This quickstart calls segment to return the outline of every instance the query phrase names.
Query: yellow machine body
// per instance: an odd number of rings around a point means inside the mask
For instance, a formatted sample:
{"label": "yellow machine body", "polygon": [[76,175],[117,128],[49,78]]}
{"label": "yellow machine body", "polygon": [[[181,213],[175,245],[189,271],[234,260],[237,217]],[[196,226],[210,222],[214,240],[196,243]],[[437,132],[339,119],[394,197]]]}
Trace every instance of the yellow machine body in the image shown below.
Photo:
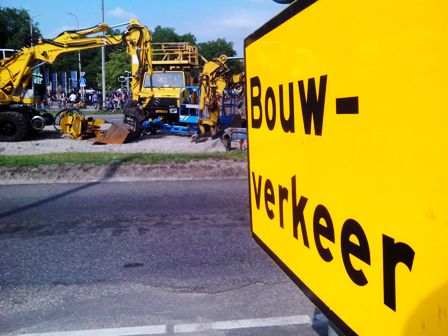
{"label": "yellow machine body", "polygon": [[25,47],[10,57],[0,61],[0,104],[5,105],[16,103],[27,104],[40,102],[40,98],[27,97],[26,95],[33,73],[33,69],[45,63],[53,63],[60,55],[65,53],[109,45],[113,45],[121,43],[121,36],[93,37],[87,37],[88,35],[107,31],[108,27],[106,24],[101,24],[96,27],[74,32],[65,32],[51,40],[40,40],[36,45],[29,47]]}
{"label": "yellow machine body", "polygon": [[239,74],[229,75],[230,70],[226,63],[228,58],[224,55],[221,56],[206,63],[200,76],[200,88],[199,107],[201,115],[198,122],[199,130],[203,136],[206,132],[206,125],[210,130],[212,137],[216,135],[220,111],[222,106],[223,94],[226,89],[237,90],[244,90],[244,74]]}
{"label": "yellow machine body", "polygon": [[188,89],[185,87],[194,85],[193,84],[191,71],[199,66],[199,53],[197,47],[187,42],[166,42],[162,43],[152,43],[152,64],[154,68],[152,76],[146,75],[142,93],[149,89],[152,93],[154,99],[145,107],[151,117],[161,116],[165,119],[170,119],[173,121],[178,121],[180,108],[183,103],[188,99]]}
{"label": "yellow machine body", "polygon": [[102,119],[94,119],[90,117],[87,117],[76,114],[71,115],[67,114],[61,118],[60,125],[61,129],[61,133],[68,135],[71,139],[82,140],[88,138],[96,137],[102,135],[102,131],[101,126],[108,122]]}
{"label": "yellow machine body", "polygon": [[32,126],[31,122],[33,118],[40,115],[38,111],[27,105],[43,101],[43,96],[34,95],[32,88],[33,73],[42,65],[46,63],[50,64],[56,61],[61,54],[105,46],[125,46],[127,53],[131,56],[132,84],[132,98],[138,107],[145,108],[154,96],[151,88],[143,88],[144,78],[152,75],[152,57],[151,44],[152,38],[149,30],[135,19],[131,19],[129,25],[121,35],[95,35],[99,33],[108,31],[109,26],[104,23],[92,28],[73,31],[65,31],[53,39],[41,39],[33,46],[23,48],[11,56],[0,61],[0,137],[2,141],[19,141],[24,139],[30,132]]}

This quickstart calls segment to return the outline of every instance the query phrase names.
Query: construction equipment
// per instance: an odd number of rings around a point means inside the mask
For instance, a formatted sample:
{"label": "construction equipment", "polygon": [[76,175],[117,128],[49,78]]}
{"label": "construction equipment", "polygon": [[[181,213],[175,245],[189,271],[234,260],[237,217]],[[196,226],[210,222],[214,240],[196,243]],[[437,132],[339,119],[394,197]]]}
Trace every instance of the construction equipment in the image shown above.
{"label": "construction equipment", "polygon": [[91,117],[87,117],[77,114],[70,115],[68,114],[63,117],[61,124],[61,132],[64,134],[68,134],[70,138],[80,140],[93,137],[97,137],[103,134],[102,130],[101,125],[108,123],[104,120],[100,119],[94,119]]}
{"label": "construction equipment", "polygon": [[153,43],[152,47],[153,57],[152,63],[154,68],[152,79],[152,90],[154,98],[147,108],[151,116],[163,116],[166,121],[173,121],[177,122],[179,114],[180,106],[187,98],[187,91],[185,87],[193,85],[193,83],[191,71],[199,66],[199,55],[197,47],[187,42],[178,42],[174,43]]}
{"label": "construction equipment", "polygon": [[217,137],[220,132],[226,129],[223,139],[226,148],[230,150],[232,140],[239,140],[243,142],[247,137],[245,125],[246,113],[244,94],[245,86],[245,78],[244,73],[232,74],[226,63],[228,59],[225,55],[206,62],[199,79],[199,86],[180,87],[178,101],[180,103],[179,116],[175,123],[167,121],[163,116],[147,114],[141,123],[142,131],[150,134],[160,131],[178,135],[192,135],[192,141],[197,142],[206,140],[206,136],[209,131],[212,137]]}
{"label": "construction equipment", "polygon": [[43,82],[43,76],[41,70],[42,65],[56,61],[59,56],[65,53],[105,46],[125,46],[127,53],[132,57],[132,88],[133,108],[137,109],[146,108],[153,96],[152,91],[148,89],[142,91],[145,76],[152,75],[151,35],[148,29],[132,18],[126,30],[122,35],[106,35],[89,37],[89,35],[105,32],[111,27],[103,23],[91,28],[73,31],[65,31],[53,39],[39,39],[35,45],[23,48],[9,57],[0,61],[0,141],[21,141],[34,132],[42,130],[45,126],[52,123],[52,116],[48,114],[42,115],[39,111],[25,104],[35,104],[43,101],[46,88]]}
{"label": "construction equipment", "polygon": [[98,119],[91,117],[84,116],[80,109],[84,105],[82,101],[75,105],[75,106],[62,109],[54,116],[54,121],[53,125],[56,131],[60,132],[63,135],[67,135],[69,138],[77,140],[82,140],[100,136],[106,131],[103,125],[110,124],[106,120]]}
{"label": "construction equipment", "polygon": [[225,129],[222,138],[222,140],[227,151],[230,151],[232,148],[231,143],[232,145],[232,141],[238,140],[239,142],[239,149],[243,151],[243,145],[245,140],[247,140],[247,128],[242,128],[230,127]]}
{"label": "construction equipment", "polygon": [[[240,103],[238,116],[245,118],[244,92],[245,88],[245,78],[244,73],[230,75],[230,69],[226,63],[228,59],[224,54],[206,63],[200,76],[200,92],[199,107],[200,113],[198,121],[199,132],[192,137],[192,141],[197,141],[206,136],[208,130],[213,138],[217,137],[219,126],[232,126],[231,123],[235,124],[234,119],[235,113],[230,114],[225,113],[225,107],[223,110],[223,101],[226,95],[234,101],[230,106],[235,107],[235,101],[240,100],[241,104]],[[239,126],[238,131],[232,132],[227,132],[226,139],[226,148],[230,148],[230,141],[237,139],[244,139],[245,129]],[[240,126],[243,126],[243,120],[240,120]]]}
{"label": "construction equipment", "polygon": [[205,63],[200,79],[199,86],[186,86],[180,88],[178,100],[180,104],[178,119],[174,122],[167,121],[162,115],[148,115],[141,124],[144,133],[150,134],[160,131],[175,135],[187,135],[192,136],[192,140],[196,142],[206,140],[205,135],[210,131],[212,137],[217,137],[219,133],[225,129],[230,129],[223,137],[226,148],[230,149],[232,140],[244,141],[247,137],[245,126],[246,113],[244,96],[245,84],[245,78],[244,73],[232,75],[226,63],[228,58],[223,55],[218,58]]}
{"label": "construction equipment", "polygon": [[162,123],[171,125],[178,124],[180,114],[181,106],[188,101],[191,94],[188,88],[193,85],[193,81],[192,70],[199,66],[199,55],[197,47],[187,42],[152,43],[152,66],[155,68],[151,75],[147,74],[144,78],[143,86],[141,89],[141,95],[149,91],[153,95],[153,99],[145,106],[139,109],[125,109],[124,114],[124,122],[137,133],[140,132],[150,132],[159,127]]}

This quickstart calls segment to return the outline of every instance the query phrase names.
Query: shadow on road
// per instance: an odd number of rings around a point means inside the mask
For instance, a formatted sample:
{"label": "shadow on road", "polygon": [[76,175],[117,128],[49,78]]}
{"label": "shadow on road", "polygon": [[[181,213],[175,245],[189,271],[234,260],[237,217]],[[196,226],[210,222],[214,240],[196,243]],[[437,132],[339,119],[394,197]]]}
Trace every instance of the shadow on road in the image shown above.
{"label": "shadow on road", "polygon": [[78,192],[95,186],[102,182],[104,182],[111,178],[115,176],[116,172],[120,166],[136,157],[136,154],[132,154],[127,156],[120,160],[117,160],[110,163],[107,170],[102,178],[98,181],[94,182],[90,182],[74,188],[46,198],[30,204],[19,207],[15,209],[9,210],[0,214],[0,219],[6,218],[21,212],[47,204],[59,199]]}

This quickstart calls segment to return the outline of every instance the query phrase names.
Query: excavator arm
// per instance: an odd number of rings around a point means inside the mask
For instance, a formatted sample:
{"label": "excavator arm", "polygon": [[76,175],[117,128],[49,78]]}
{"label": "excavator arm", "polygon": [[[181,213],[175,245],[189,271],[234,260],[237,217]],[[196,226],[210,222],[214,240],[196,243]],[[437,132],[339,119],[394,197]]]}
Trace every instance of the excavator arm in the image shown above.
{"label": "excavator arm", "polygon": [[227,76],[229,69],[226,64],[227,58],[225,55],[221,55],[221,56],[210,61],[209,61],[204,65],[203,70],[200,76],[200,103],[199,107],[201,111],[203,110],[207,104],[210,113],[215,111],[219,112],[222,95],[227,85]]}
{"label": "excavator arm", "polygon": [[225,90],[233,96],[238,96],[244,93],[244,73],[235,75],[230,75],[230,70],[226,63],[228,58],[224,55],[219,56],[219,57],[207,62],[206,63],[200,76],[200,93],[199,106],[200,114],[203,116],[206,109],[207,110],[209,117],[201,117],[198,123],[200,134],[193,137],[193,141],[199,136],[203,136],[206,132],[205,126],[210,129],[212,137],[216,137],[219,115],[221,109],[223,94]]}
{"label": "excavator arm", "polygon": [[41,131],[53,116],[44,116],[27,104],[39,103],[43,97],[35,97],[30,89],[34,70],[44,64],[55,62],[59,56],[66,53],[105,46],[111,46],[124,47],[132,59],[132,92],[134,103],[132,108],[138,110],[148,105],[153,96],[152,90],[142,90],[145,75],[152,75],[151,38],[150,31],[136,20],[132,19],[124,33],[117,35],[108,35],[104,34],[110,29],[108,25],[103,23],[91,28],[73,31],[67,31],[60,34],[55,39],[41,39],[33,46],[25,47],[10,57],[0,61],[0,141],[21,141],[34,131]]}
{"label": "excavator arm", "polygon": [[0,61],[0,104],[7,105],[15,103],[34,103],[39,101],[38,99],[26,98],[25,94],[31,80],[33,70],[45,63],[54,63],[61,54],[109,45],[119,45],[122,41],[122,36],[106,36],[88,37],[88,35],[107,31],[109,27],[105,24],[101,24],[95,27],[78,31],[71,31],[63,32],[54,39],[40,39],[36,45],[29,47],[25,47],[9,58]]}
{"label": "excavator arm", "polygon": [[142,26],[136,19],[131,19],[130,23],[126,30],[123,34],[123,38],[126,43],[127,52],[131,57],[132,88],[133,101],[138,102],[141,107],[146,107],[153,96],[153,92],[146,90],[145,94],[142,91],[145,74],[152,75],[152,51],[151,47],[152,37],[149,30],[144,26]]}
{"label": "excavator arm", "polygon": [[147,93],[142,97],[140,93],[145,73],[152,74],[151,57],[151,35],[148,29],[133,18],[123,35],[106,35],[89,37],[89,35],[105,32],[109,29],[108,25],[103,23],[91,28],[75,31],[65,31],[53,39],[42,39],[34,46],[22,48],[19,52],[7,59],[0,61],[0,104],[7,105],[14,103],[34,103],[39,101],[25,98],[25,93],[31,79],[33,70],[43,64],[55,62],[59,56],[66,53],[105,46],[116,46],[125,45],[127,51],[132,59],[132,69],[133,81],[132,88],[134,101],[142,99],[144,105],[152,98],[151,93]]}

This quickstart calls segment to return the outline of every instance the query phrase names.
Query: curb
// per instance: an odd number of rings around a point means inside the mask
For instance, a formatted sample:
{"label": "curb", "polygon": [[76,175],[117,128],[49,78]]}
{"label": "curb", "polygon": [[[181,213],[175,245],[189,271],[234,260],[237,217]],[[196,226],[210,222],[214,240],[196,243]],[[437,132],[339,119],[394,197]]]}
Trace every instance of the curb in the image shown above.
{"label": "curb", "polygon": [[113,182],[155,181],[172,180],[203,180],[226,179],[247,179],[247,162],[235,160],[202,160],[200,161],[192,161],[184,163],[144,164],[131,164],[111,163],[106,165],[84,164],[61,164],[41,165],[21,167],[0,167],[0,174],[2,177],[0,185],[27,184],[58,183]]}

